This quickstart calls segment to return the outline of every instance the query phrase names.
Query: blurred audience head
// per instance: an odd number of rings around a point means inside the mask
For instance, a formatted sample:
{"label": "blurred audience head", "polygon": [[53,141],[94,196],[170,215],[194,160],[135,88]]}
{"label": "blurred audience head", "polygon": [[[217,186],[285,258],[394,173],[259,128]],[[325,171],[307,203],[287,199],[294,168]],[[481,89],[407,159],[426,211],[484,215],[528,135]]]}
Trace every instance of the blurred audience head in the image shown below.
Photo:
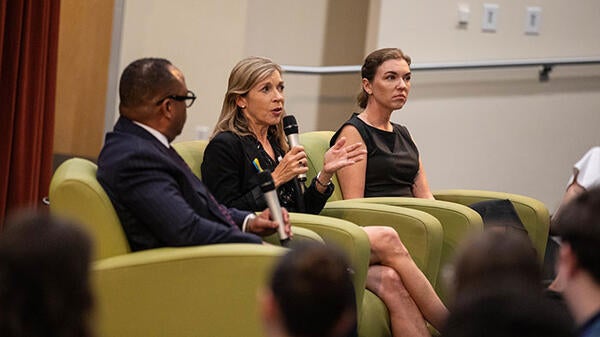
{"label": "blurred audience head", "polygon": [[0,235],[0,335],[7,337],[25,336],[32,337],[42,336],[83,337],[92,336],[89,325],[93,302],[89,281],[89,272],[92,250],[90,237],[79,228],[67,221],[44,214],[22,213],[7,220],[5,229]]}
{"label": "blurred audience head", "polygon": [[[410,67],[411,62],[411,58],[407,55],[397,48],[382,48],[374,51],[367,56],[361,68],[361,78],[366,79],[370,82],[373,82],[378,69],[384,62],[392,59],[405,60]],[[364,109],[367,105],[369,95],[363,88],[357,97],[357,102],[358,106]]]}
{"label": "blurred audience head", "polygon": [[461,298],[457,298],[450,309],[450,315],[442,332],[443,337],[512,337],[516,336],[523,337],[563,337],[574,336],[574,330],[569,316],[564,314],[560,307],[539,292],[531,291],[524,291],[516,281],[510,281],[515,283],[506,282],[499,288],[480,288],[478,292],[463,293]]}
{"label": "blurred audience head", "polygon": [[450,314],[442,335],[446,337],[468,337],[483,336],[492,337],[525,336],[573,336],[573,321],[562,305],[546,297],[543,292],[541,268],[538,255],[525,231],[508,226],[493,226],[470,238],[459,249],[454,269],[453,287],[453,299],[449,308]]}
{"label": "blurred audience head", "polygon": [[553,218],[553,224],[557,234],[561,239],[561,247],[568,247],[576,258],[578,267],[587,271],[597,284],[600,284],[600,188],[595,188],[588,191],[584,192],[567,204],[562,211],[558,218]]}
{"label": "blurred audience head", "polygon": [[[560,214],[553,219],[555,232],[560,238],[561,242],[557,264],[559,283],[559,287],[576,322],[580,326],[594,329],[595,333],[600,333],[600,188],[594,188],[579,195],[562,207]],[[596,317],[595,324],[591,323],[594,317]]]}
{"label": "blurred audience head", "polygon": [[466,293],[478,288],[497,287],[504,282],[517,284],[524,289],[532,289],[542,292],[542,274],[538,256],[527,234],[519,230],[515,230],[510,227],[492,227],[467,240],[459,249],[454,267],[452,285],[454,296],[459,297]]}
{"label": "blurred audience head", "polygon": [[356,325],[356,307],[350,266],[345,255],[338,250],[318,243],[309,243],[300,245],[289,252],[279,261],[270,280],[268,289],[261,295],[261,307],[263,320],[268,336],[319,337],[330,337],[347,336]]}

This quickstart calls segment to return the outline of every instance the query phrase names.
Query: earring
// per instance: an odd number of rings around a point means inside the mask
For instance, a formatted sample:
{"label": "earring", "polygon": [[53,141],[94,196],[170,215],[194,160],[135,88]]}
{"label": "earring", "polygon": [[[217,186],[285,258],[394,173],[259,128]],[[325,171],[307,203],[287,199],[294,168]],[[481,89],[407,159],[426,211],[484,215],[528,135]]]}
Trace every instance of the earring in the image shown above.
{"label": "earring", "polygon": [[245,106],[239,106],[240,109],[244,109],[247,107]]}

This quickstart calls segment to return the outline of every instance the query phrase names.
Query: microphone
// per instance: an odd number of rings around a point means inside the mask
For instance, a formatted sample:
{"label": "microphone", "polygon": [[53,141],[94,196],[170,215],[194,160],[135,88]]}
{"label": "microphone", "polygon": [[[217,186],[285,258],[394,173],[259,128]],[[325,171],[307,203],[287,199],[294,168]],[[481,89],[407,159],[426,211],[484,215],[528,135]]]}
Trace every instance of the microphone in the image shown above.
{"label": "microphone", "polygon": [[[293,115],[288,115],[283,117],[283,128],[284,132],[287,137],[290,148],[296,146],[300,146],[298,131],[298,127],[296,119]],[[307,180],[306,174],[298,174],[298,180],[303,183]]]}
{"label": "microphone", "polygon": [[287,247],[289,243],[290,239],[288,235],[285,232],[282,210],[279,201],[278,197],[273,180],[271,174],[270,170],[266,170],[258,173],[259,185],[263,193],[265,198],[273,220],[279,224],[278,229],[278,235],[282,246]]}

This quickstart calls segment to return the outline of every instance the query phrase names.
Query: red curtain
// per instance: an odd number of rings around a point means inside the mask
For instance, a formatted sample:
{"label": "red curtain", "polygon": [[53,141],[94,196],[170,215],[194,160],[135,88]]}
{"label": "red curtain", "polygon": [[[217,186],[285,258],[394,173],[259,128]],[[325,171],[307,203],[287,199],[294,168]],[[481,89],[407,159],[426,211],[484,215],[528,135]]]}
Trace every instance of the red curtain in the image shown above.
{"label": "red curtain", "polygon": [[52,172],[52,162],[58,35],[60,7],[60,0],[0,0],[0,227],[9,212],[24,207],[41,207],[41,199],[47,195]]}

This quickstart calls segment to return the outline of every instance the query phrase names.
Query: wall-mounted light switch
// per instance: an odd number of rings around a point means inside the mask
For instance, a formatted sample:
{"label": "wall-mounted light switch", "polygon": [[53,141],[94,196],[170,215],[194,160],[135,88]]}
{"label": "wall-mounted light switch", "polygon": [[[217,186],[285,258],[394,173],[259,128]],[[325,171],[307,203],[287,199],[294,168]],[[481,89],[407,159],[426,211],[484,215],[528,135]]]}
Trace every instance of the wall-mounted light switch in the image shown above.
{"label": "wall-mounted light switch", "polygon": [[484,4],[482,27],[482,30],[486,32],[495,32],[497,28],[499,6],[496,4]]}
{"label": "wall-mounted light switch", "polygon": [[541,20],[541,7],[526,7],[525,28],[525,34],[531,35],[535,35],[539,34],[540,30]]}
{"label": "wall-mounted light switch", "polygon": [[467,25],[469,21],[470,9],[468,4],[462,3],[458,5],[458,24],[461,25]]}

